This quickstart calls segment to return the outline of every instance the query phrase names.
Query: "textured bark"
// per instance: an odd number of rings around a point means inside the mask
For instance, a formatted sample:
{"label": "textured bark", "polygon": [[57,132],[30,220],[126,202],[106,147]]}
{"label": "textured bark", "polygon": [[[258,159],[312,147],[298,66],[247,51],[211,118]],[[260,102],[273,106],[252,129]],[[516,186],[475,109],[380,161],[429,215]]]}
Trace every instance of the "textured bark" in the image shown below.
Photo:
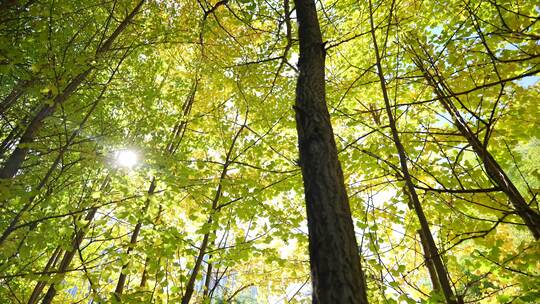
{"label": "textured bark", "polygon": [[300,157],[307,211],[310,262],[313,291],[313,303],[327,304],[342,303],[367,303],[366,288],[347,195],[341,166],[338,159],[335,141],[325,97],[325,52],[314,0],[295,0],[298,21],[300,50],[298,66],[300,72],[297,82],[295,111]]}
{"label": "textured bark", "polygon": [[536,240],[540,240],[540,213],[529,206],[527,202],[502,168],[470,128],[454,104],[442,91],[435,80],[425,69],[421,64],[416,64],[422,71],[429,84],[433,87],[438,99],[446,110],[451,116],[455,125],[464,138],[465,138],[482,161],[487,174],[496,185],[505,193],[515,209],[517,215],[521,217],[523,221],[530,231],[533,236]]}
{"label": "textured bark", "polygon": [[[90,67],[72,79],[63,91],[50,101],[50,105],[46,102],[42,108],[38,111],[24,131],[17,146],[0,170],[0,178],[7,179],[13,178],[21,166],[29,151],[28,145],[34,142],[36,135],[40,130],[44,120],[54,114],[57,107],[64,102],[74,93],[93,70],[94,68]],[[108,39],[100,46],[96,52],[96,58],[100,57],[111,48],[112,44],[120,34],[131,22],[140,9],[145,0],[141,0],[128,16],[122,21]]]}
{"label": "textured bark", "polygon": [[430,230],[429,224],[424,212],[408,169],[407,160],[407,155],[404,147],[400,139],[395,120],[393,116],[392,109],[386,86],[386,81],[384,77],[375,31],[371,1],[369,2],[371,34],[376,60],[377,71],[385,105],[385,109],[388,117],[393,140],[399,157],[401,172],[405,180],[406,192],[419,221],[421,231],[424,238],[426,247],[432,260],[442,290],[447,303],[452,304],[458,303],[449,280],[449,276],[439,254],[437,247]]}

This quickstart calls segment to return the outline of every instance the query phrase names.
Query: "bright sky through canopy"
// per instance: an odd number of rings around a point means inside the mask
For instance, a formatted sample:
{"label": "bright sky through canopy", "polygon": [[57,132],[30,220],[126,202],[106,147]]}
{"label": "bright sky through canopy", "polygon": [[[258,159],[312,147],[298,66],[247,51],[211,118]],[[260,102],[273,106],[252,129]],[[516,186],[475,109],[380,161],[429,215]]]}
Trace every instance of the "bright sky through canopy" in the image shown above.
{"label": "bright sky through canopy", "polygon": [[77,303],[198,304],[234,303],[251,304],[383,304],[442,303],[513,304],[540,303],[540,0],[395,1],[313,0],[78,0],[0,0],[0,303],[49,304]]}
{"label": "bright sky through canopy", "polygon": [[138,161],[138,157],[136,153],[134,151],[126,149],[127,150],[120,150],[115,153],[115,160],[116,164],[122,167],[131,168],[136,165]]}

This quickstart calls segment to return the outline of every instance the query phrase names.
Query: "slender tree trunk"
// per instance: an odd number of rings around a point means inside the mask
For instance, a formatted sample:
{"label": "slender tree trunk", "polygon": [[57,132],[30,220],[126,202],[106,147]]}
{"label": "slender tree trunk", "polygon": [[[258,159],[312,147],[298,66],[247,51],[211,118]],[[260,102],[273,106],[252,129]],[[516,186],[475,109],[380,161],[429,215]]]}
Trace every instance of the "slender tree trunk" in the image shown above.
{"label": "slender tree trunk", "polygon": [[[186,289],[181,302],[183,304],[188,304],[190,301],[194,291],[195,281],[201,267],[206,250],[208,246],[210,233],[205,233],[203,239],[199,248],[199,252],[187,284],[186,285]],[[211,216],[210,217],[206,224],[212,224]]]}
{"label": "slender tree trunk", "polygon": [[[141,274],[140,288],[145,288],[147,283],[148,277],[148,266],[150,262],[150,258],[147,254],[147,256],[145,259],[145,261],[142,276]],[[153,229],[155,229],[160,219],[163,209],[161,204],[159,208],[157,217],[154,220],[154,224]],[[158,257],[158,265],[160,259]]]}
{"label": "slender tree trunk", "polygon": [[[66,273],[73,259],[83,240],[85,235],[86,229],[93,219],[98,209],[99,208],[92,208],[85,217],[85,221],[88,221],[84,228],[79,230],[76,234],[71,247],[69,251],[65,252],[57,272],[58,274],[62,274]],[[49,288],[41,304],[50,304],[57,292],[56,285],[54,282]]]}
{"label": "slender tree trunk", "polygon": [[[125,273],[125,271],[129,265],[129,262],[122,266],[118,281],[117,280],[117,285],[114,292],[116,299],[120,300],[122,294],[124,289],[127,276]],[[142,226],[142,222],[143,221],[139,220],[134,229],[131,236],[130,243],[127,250],[126,254],[129,256],[138,241],[138,237]],[[150,195],[154,194],[157,184],[155,177],[153,177],[150,184],[149,188],[147,192],[149,196]],[[144,215],[149,207],[150,201],[148,198],[143,209],[143,213]]]}
{"label": "slender tree trunk", "polygon": [[[431,253],[427,240],[421,228],[417,232],[423,252],[424,259],[432,284],[433,289],[436,293],[441,291],[439,280],[433,259],[430,253]],[[414,210],[414,205],[413,207],[412,201],[409,196],[407,186],[403,186],[403,191],[408,198],[407,206],[408,204],[409,209]],[[399,170],[398,167],[394,169]],[[400,177],[398,174],[398,178]]]}
{"label": "slender tree trunk", "polygon": [[393,115],[386,87],[386,81],[384,77],[378,46],[375,33],[375,28],[373,20],[373,14],[371,0],[369,1],[371,33],[376,60],[376,64],[387,115],[389,119],[389,125],[392,133],[392,137],[398,153],[401,169],[405,182],[408,196],[419,221],[422,233],[425,238],[426,247],[429,251],[429,255],[433,260],[434,265],[440,285],[447,303],[452,304],[457,303],[457,299],[454,294],[452,287],[450,283],[449,276],[439,254],[437,247],[430,230],[429,224],[425,215],[414,185],[408,169],[406,152],[399,137],[399,135]]}
{"label": "slender tree trunk", "polygon": [[[233,151],[237,140],[245,126],[245,122],[239,129],[235,135],[225,157],[225,161],[221,172],[218,183],[212,203],[209,216],[206,224],[209,226],[213,223],[213,215],[215,212],[219,212],[219,206],[218,204],[222,194],[223,188],[223,183],[227,175],[229,164],[230,166]],[[195,264],[186,285],[186,289],[181,302],[183,304],[189,304],[194,291],[195,282],[208,247],[211,231],[204,234],[203,239],[199,248],[199,252],[196,258]]]}
{"label": "slender tree trunk", "polygon": [[146,287],[147,282],[148,278],[148,272],[147,267],[148,269],[148,265],[150,262],[150,258],[148,257],[146,257],[144,266],[142,276],[141,274],[140,288],[142,288]]}
{"label": "slender tree trunk", "polygon": [[360,261],[360,257],[342,171],[337,152],[333,131],[325,98],[325,51],[318,20],[315,2],[311,0],[295,0],[299,32],[299,76],[297,81],[295,110],[299,149],[307,211],[310,262],[313,291],[313,303],[327,304],[342,303],[367,303],[366,285]]}
{"label": "slender tree trunk", "polygon": [[[127,52],[124,57],[119,62],[116,68],[105,85],[102,89],[96,101],[92,105],[81,122],[78,129],[72,132],[65,144],[60,150],[59,154],[56,157],[43,179],[42,179],[34,190],[36,192],[40,191],[46,184],[56,168],[62,160],[64,154],[80,132],[90,117],[104,95],[108,86],[113,79],[121,64],[127,55]],[[36,196],[37,195],[32,195],[21,209],[15,215],[12,219],[9,225],[0,236],[0,246],[16,228],[21,216],[28,210],[33,208],[33,202]]]}
{"label": "slender tree trunk", "polygon": [[433,258],[430,253],[429,246],[427,242],[427,240],[423,233],[421,229],[417,231],[417,232],[420,238],[420,242],[423,250],[425,263],[432,283],[433,289],[436,292],[440,292],[441,288],[439,283],[439,279],[437,275],[437,273],[433,260]]}
{"label": "slender tree trunk", "polygon": [[24,94],[26,89],[34,83],[34,80],[21,80],[17,83],[16,83],[9,95],[6,96],[0,103],[0,116],[3,116],[6,111]]}
{"label": "slender tree trunk", "polygon": [[[438,86],[436,81],[423,66],[421,63],[416,64],[420,68],[429,84],[433,87],[438,99],[446,110],[451,116],[455,125],[464,138],[465,138],[482,161],[487,174],[496,185],[505,193],[515,209],[516,213],[520,216],[531,233],[536,240],[540,240],[540,213],[529,206],[528,204],[517,188],[502,168],[470,128],[450,98],[446,97],[441,88]],[[444,86],[451,96],[453,94],[447,86]]]}
{"label": "slender tree trunk", "polygon": [[[212,263],[210,262],[208,262],[207,269],[206,273],[205,280],[203,295],[203,300],[207,298],[209,294],[211,281],[212,267]],[[210,255],[209,258],[210,260],[212,257],[212,255]]]}
{"label": "slender tree trunk", "polygon": [[[84,227],[80,229],[75,233],[70,250],[65,252],[62,258],[61,262],[57,271],[58,274],[63,274],[67,272],[75,255],[79,249],[82,242],[86,234],[88,228],[91,224],[99,208],[95,207],[90,209],[84,219],[86,223]],[[54,282],[49,288],[41,304],[47,304],[51,303],[57,292],[56,285]],[[110,181],[110,177],[106,176],[102,183],[100,187],[100,191],[105,190]],[[38,296],[39,298],[39,293],[42,291],[39,291]]]}
{"label": "slender tree trunk", "polygon": [[16,140],[21,134],[20,135],[21,130],[19,126],[17,125],[13,127],[13,128],[6,137],[5,137],[0,145],[0,157],[2,157],[10,150],[12,146],[16,144]]}
{"label": "slender tree trunk", "polygon": [[[51,105],[45,103],[33,118],[23,133],[17,146],[0,170],[0,178],[7,179],[13,178],[21,166],[29,151],[28,145],[34,141],[37,134],[41,128],[44,120],[52,115],[60,104],[62,104],[77,90],[82,83],[93,70],[93,67],[90,67],[71,80],[64,90],[51,101]],[[122,21],[108,39],[100,46],[96,52],[96,58],[100,57],[111,48],[114,41],[129,24],[139,11],[145,0],[141,0],[128,16]]]}
{"label": "slender tree trunk", "polygon": [[[54,268],[59,260],[60,255],[61,257],[62,250],[60,246],[55,249],[55,250],[51,256],[43,271],[44,274],[50,271]],[[41,281],[41,280],[37,282],[35,287],[28,301],[28,304],[35,304],[39,298],[40,295],[47,283],[46,281]]]}
{"label": "slender tree trunk", "polygon": [[[175,153],[181,142],[185,133],[187,125],[187,120],[191,111],[194,102],[199,80],[196,76],[191,90],[182,107],[183,113],[180,122],[177,123],[172,132],[170,140],[169,140],[165,149],[167,154],[171,155]],[[123,265],[115,290],[115,295],[116,299],[120,300],[125,284],[127,276],[123,273],[130,263],[128,263]],[[140,220],[136,225],[130,240],[130,245],[127,251],[128,257],[138,240],[138,237],[142,224]],[[146,284],[147,276],[146,270],[147,260],[146,258],[140,285],[142,288]],[[149,186],[148,194],[153,194],[157,185],[156,177],[154,176],[151,181],[150,188]],[[144,214],[149,206],[149,201],[147,201],[143,210]]]}

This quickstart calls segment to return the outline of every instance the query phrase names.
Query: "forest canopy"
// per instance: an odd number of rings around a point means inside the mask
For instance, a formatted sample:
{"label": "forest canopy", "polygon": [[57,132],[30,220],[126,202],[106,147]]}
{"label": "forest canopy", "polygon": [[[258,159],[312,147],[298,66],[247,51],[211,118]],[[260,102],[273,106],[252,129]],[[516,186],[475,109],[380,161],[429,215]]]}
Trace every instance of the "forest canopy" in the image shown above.
{"label": "forest canopy", "polygon": [[0,4],[0,303],[317,303],[539,303],[540,294],[540,5],[534,1],[470,0],[425,1],[415,0],[317,0],[3,0]]}

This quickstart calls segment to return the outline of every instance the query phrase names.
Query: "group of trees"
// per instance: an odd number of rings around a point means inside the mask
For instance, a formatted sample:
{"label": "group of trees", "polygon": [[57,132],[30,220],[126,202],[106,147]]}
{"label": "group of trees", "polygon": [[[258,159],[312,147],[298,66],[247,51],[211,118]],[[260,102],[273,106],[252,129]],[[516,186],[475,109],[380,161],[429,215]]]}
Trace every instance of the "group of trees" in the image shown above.
{"label": "group of trees", "polygon": [[[540,70],[540,7],[532,1],[466,0],[459,1],[369,0],[162,1],[154,0],[5,0],[0,5],[0,303],[388,303],[531,303],[540,300],[540,213],[537,195],[540,191],[540,118],[538,74]],[[121,165],[126,154],[138,162]]]}

